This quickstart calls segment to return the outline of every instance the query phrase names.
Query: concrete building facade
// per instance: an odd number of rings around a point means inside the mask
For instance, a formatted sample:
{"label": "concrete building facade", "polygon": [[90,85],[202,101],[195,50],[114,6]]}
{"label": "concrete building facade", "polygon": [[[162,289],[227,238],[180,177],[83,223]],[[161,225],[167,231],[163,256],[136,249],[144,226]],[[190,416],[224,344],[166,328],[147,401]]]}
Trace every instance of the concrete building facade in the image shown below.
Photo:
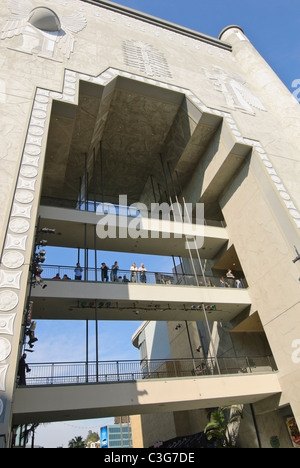
{"label": "concrete building facade", "polygon": [[[216,39],[103,0],[36,0],[4,0],[0,15],[0,102],[1,106],[0,123],[0,240],[1,254],[0,277],[0,434],[2,447],[11,446],[11,425],[20,423],[24,415],[32,421],[50,418],[50,402],[43,415],[40,398],[45,398],[44,391],[29,394],[31,389],[16,389],[16,375],[30,299],[34,302],[34,317],[38,319],[94,319],[94,309],[76,307],[78,301],[92,299],[98,301],[111,300],[111,310],[99,310],[99,320],[132,320],[132,310],[139,306],[141,320],[172,322],[180,321],[230,323],[231,336],[236,335],[235,356],[271,352],[279,372],[265,378],[267,390],[263,391],[263,376],[256,376],[260,397],[254,395],[254,386],[248,385],[251,397],[247,398],[244,387],[234,401],[259,404],[264,399],[264,412],[286,408],[300,425],[299,374],[300,332],[299,278],[300,266],[294,247],[300,251],[300,153],[300,111],[298,103],[252,45],[240,27],[230,25]],[[95,277],[90,282],[87,273],[81,284],[58,285],[48,280],[46,289],[31,288],[33,254],[44,238],[53,246],[177,256],[182,258],[182,271],[196,279],[198,284],[98,284]],[[139,222],[139,237],[129,215],[117,229],[126,229],[127,235],[101,237],[100,220],[114,231],[116,218],[107,219],[105,210],[95,211],[105,203],[115,207],[126,193],[127,206],[138,202],[150,209],[152,203],[190,203],[194,213],[199,203],[204,204],[205,227],[195,234],[192,228],[180,238],[182,223],[174,220],[166,226],[159,220],[150,226],[146,215]],[[134,404],[134,411],[139,415],[146,406],[158,409],[160,390],[154,381],[151,392],[142,397],[142,384],[137,384],[139,395]],[[244,288],[222,288],[210,279],[225,275],[228,268],[244,281]],[[117,415],[132,414],[129,400],[115,410]],[[104,401],[97,403],[90,388],[92,405],[87,412],[107,406]],[[166,412],[178,410],[175,397],[168,405],[164,402]],[[216,345],[210,336],[206,348],[217,354]],[[204,240],[191,250],[186,239]],[[42,232],[45,226],[55,229],[55,236]],[[107,411],[112,411],[113,403],[108,396]],[[205,306],[216,304],[209,315]],[[190,401],[197,407],[196,397],[190,394]],[[76,416],[85,417],[83,413],[76,407]],[[34,402],[39,407],[34,417]],[[176,357],[171,345],[171,357]]]}

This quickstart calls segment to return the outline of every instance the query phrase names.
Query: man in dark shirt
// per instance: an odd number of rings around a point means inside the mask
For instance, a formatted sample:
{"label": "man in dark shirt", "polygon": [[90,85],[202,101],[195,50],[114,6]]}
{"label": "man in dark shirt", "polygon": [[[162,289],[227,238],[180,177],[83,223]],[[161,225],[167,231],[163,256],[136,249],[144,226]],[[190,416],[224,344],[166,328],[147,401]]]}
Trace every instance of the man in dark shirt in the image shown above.
{"label": "man in dark shirt", "polygon": [[30,372],[29,366],[28,365],[25,360],[26,360],[27,355],[24,353],[20,359],[19,361],[18,374],[19,380],[18,384],[21,385],[26,385],[26,381],[25,372]]}
{"label": "man in dark shirt", "polygon": [[103,262],[101,267],[101,280],[102,282],[105,281],[107,282],[108,280],[108,271],[109,269],[107,265]]}

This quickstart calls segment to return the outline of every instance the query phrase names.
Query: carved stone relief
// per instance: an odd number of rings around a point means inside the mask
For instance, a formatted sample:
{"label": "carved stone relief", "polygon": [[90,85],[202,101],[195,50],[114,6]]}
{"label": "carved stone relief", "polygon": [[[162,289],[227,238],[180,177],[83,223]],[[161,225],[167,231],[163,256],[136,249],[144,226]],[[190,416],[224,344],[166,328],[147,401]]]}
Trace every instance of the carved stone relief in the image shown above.
{"label": "carved stone relief", "polygon": [[[45,59],[52,59],[57,61],[61,61],[65,58],[69,59],[74,50],[75,39],[75,35],[85,28],[87,23],[86,19],[80,11],[70,14],[67,12],[60,17],[51,9],[43,6],[37,7],[29,0],[7,0],[11,16],[2,29],[0,39],[7,41],[10,48],[29,54],[36,55]],[[74,9],[74,3],[71,8]]]}
{"label": "carved stone relief", "polygon": [[16,316],[24,312],[23,306],[18,310],[22,274],[28,274],[28,268],[25,264],[25,256],[28,240],[28,234],[31,224],[36,222],[32,217],[32,211],[35,199],[38,195],[36,191],[36,183],[39,176],[40,161],[45,135],[46,122],[50,100],[50,92],[41,89],[37,89],[28,130],[18,178],[7,233],[4,244],[4,248],[0,270],[0,392],[4,392],[4,396],[0,394],[0,422],[4,417],[6,402],[5,394],[6,388],[6,380],[10,364],[9,360],[12,347],[11,338],[14,334],[14,327]]}
{"label": "carved stone relief", "polygon": [[7,290],[9,291],[0,291],[0,310],[6,312],[10,311],[15,308],[18,304],[19,300],[18,296],[15,291],[11,291]]}
{"label": "carved stone relief", "polygon": [[1,337],[0,338],[0,362],[1,362],[7,359],[11,352],[11,344],[9,340],[8,342],[8,339]]}
{"label": "carved stone relief", "polygon": [[144,21],[137,18],[131,18],[124,14],[114,11],[103,9],[96,9],[95,14],[95,19],[99,22],[113,23],[116,28],[120,25],[121,27],[125,27],[132,31],[131,37],[135,38],[136,36],[135,32],[139,33],[139,38],[144,32],[149,42],[149,37],[161,38],[162,42],[170,42],[175,46],[177,44],[189,50],[199,50],[206,54],[212,55],[228,63],[228,61],[236,62],[236,59],[226,46],[215,46],[206,41],[203,41],[200,37],[198,38],[186,35],[179,31],[169,29],[151,22]]}
{"label": "carved stone relief", "polygon": [[3,334],[13,335],[13,327],[16,314],[5,314],[7,315],[0,314],[0,333]]}
{"label": "carved stone relief", "polygon": [[205,74],[211,81],[215,90],[221,93],[225,99],[227,107],[234,110],[239,110],[250,114],[255,115],[255,109],[259,109],[261,111],[266,111],[266,110],[261,102],[246,86],[246,82],[243,78],[236,74],[232,75],[228,74],[224,69],[218,66],[213,66],[212,71],[205,68],[203,68]]}
{"label": "carved stone relief", "polygon": [[128,40],[123,42],[123,48],[124,60],[125,64],[131,67],[136,68],[141,72],[146,74],[150,76],[173,78],[168,65],[167,61],[162,52],[156,49],[150,45],[140,41]]}

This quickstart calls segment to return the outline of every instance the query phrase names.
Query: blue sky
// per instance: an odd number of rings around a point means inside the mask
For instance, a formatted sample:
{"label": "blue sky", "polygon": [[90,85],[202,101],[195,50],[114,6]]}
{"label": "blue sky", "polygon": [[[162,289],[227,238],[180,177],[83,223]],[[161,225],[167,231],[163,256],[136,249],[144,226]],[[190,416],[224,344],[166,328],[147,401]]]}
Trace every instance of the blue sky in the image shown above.
{"label": "blue sky", "polygon": [[233,24],[241,27],[248,38],[259,52],[274,70],[287,87],[291,90],[291,84],[294,79],[300,78],[300,45],[299,34],[300,26],[299,3],[295,0],[253,0],[249,1],[233,0],[123,0],[116,3],[160,18],[216,38],[225,27]]}
{"label": "blue sky", "polygon": [[[240,26],[254,46],[274,70],[289,90],[293,92],[292,82],[300,77],[300,41],[299,36],[300,26],[299,3],[294,0],[253,0],[246,2],[239,0],[123,0],[116,3],[180,25],[216,38],[225,27],[235,24]],[[65,322],[38,322],[36,333],[39,340],[35,346],[35,353],[27,358],[35,362],[68,361],[85,360],[85,323],[81,322],[71,325]],[[131,345],[131,337],[140,322],[126,322],[117,324],[113,322],[99,322],[99,360],[130,359],[138,359],[138,353]],[[37,430],[36,443],[47,447],[55,447],[62,444],[66,447],[71,438],[79,435],[86,436],[89,429],[97,431],[106,421],[93,420],[50,424]],[[114,260],[119,260],[121,268],[129,269],[132,261],[139,263],[143,260],[150,271],[157,269],[157,264],[160,263],[160,271],[169,271],[172,267],[171,258],[165,263],[158,259],[152,260],[145,256],[132,259],[121,256],[114,258],[116,254],[106,254],[104,259],[110,267]],[[47,263],[53,264],[57,262],[72,266],[76,261],[76,252],[69,251],[62,257],[48,248],[47,253]],[[90,360],[95,358],[95,341],[93,333],[94,324],[90,324],[91,341],[89,347]]]}

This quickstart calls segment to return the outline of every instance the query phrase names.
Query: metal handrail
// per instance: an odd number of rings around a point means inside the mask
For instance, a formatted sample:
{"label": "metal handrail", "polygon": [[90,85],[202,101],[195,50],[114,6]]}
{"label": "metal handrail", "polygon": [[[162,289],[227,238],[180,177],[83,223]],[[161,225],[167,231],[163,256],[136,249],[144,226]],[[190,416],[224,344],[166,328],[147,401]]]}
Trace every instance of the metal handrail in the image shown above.
{"label": "metal handrail", "polygon": [[173,378],[202,377],[216,375],[223,375],[242,374],[258,372],[268,373],[278,371],[273,356],[257,356],[255,357],[228,357],[206,358],[195,358],[140,360],[131,360],[80,362],[75,362],[71,363],[65,362],[43,363],[29,363],[30,372],[26,376],[26,381],[27,385],[74,385],[90,383],[106,383],[135,381],[145,379]]}
{"label": "metal handrail", "polygon": [[[133,272],[129,270],[120,269],[115,277],[112,274],[111,266],[108,272],[107,282],[114,283],[125,283],[148,284],[156,284],[192,286],[199,286],[204,287],[205,283],[209,287],[222,287],[223,283],[221,282],[222,278],[228,285],[229,288],[230,286],[225,276],[210,275],[205,275],[205,280],[202,275],[197,275],[197,282],[194,275],[181,273],[167,272],[169,273],[161,272],[146,271],[144,275],[139,271]],[[45,265],[44,264],[40,266],[43,270],[41,275],[44,280],[56,280],[55,276],[59,273],[59,278],[63,279],[65,274],[68,277],[65,279],[75,280],[75,266]],[[82,267],[82,281],[94,282],[98,282],[102,281],[101,268],[90,268]],[[248,286],[244,278],[240,278],[242,288],[247,288]],[[237,286],[233,280],[232,287],[236,288]],[[105,282],[107,281],[103,278]]]}
{"label": "metal handrail", "polygon": [[[101,207],[104,214],[108,214],[112,212],[112,214],[116,214],[117,216],[136,217],[140,216],[140,211],[134,207],[130,206],[125,206],[114,203],[94,201],[75,200],[52,197],[47,196],[43,196],[41,200],[41,205],[48,206],[53,206],[57,207],[73,209],[79,211],[97,212]],[[225,220],[216,220],[204,219],[204,224],[208,226],[225,228],[226,224]],[[161,213],[159,213],[159,219],[162,219]],[[148,214],[152,213],[149,209]],[[194,222],[197,220],[193,219],[191,220]],[[172,219],[172,214],[170,216]]]}

